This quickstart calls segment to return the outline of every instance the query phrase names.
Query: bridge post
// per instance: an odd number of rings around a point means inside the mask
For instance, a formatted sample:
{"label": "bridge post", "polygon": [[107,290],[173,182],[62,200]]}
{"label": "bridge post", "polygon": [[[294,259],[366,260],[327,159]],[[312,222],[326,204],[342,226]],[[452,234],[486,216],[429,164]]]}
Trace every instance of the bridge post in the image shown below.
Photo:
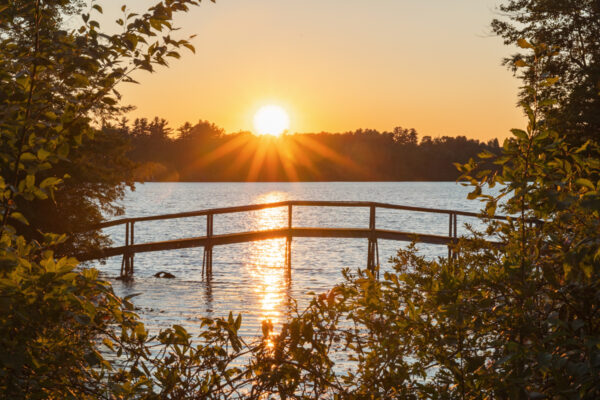
{"label": "bridge post", "polygon": [[[458,239],[457,230],[457,214],[455,213],[453,213],[453,233],[454,243],[457,244],[457,237]],[[458,255],[458,253],[456,250],[453,255],[454,258],[456,259]]]}
{"label": "bridge post", "polygon": [[292,234],[292,215],[293,217],[292,209],[292,205],[288,203],[288,233],[286,238],[285,257],[285,266],[287,270],[288,277],[292,278],[291,277],[291,256]]}
{"label": "bridge post", "polygon": [[449,238],[451,238],[451,244],[448,245],[448,258],[457,258],[457,253],[451,247],[457,243],[457,215],[454,211],[449,214]]}
{"label": "bridge post", "polygon": [[[451,238],[453,235],[453,214],[451,213],[449,213],[449,232],[448,236]],[[452,257],[452,246],[450,245],[448,245],[448,259],[451,259]]]}
{"label": "bridge post", "polygon": [[375,269],[379,264],[378,246],[375,229],[376,213],[376,209],[375,205],[371,205],[370,208],[369,229],[370,231],[368,247],[368,252],[367,267],[372,273]]}
{"label": "bridge post", "polygon": [[[213,213],[208,213],[207,216],[207,243],[204,249],[203,266],[203,273],[205,270],[207,278],[212,275],[212,263],[213,247],[211,239],[213,235]],[[207,269],[204,269],[205,265]]]}
{"label": "bridge post", "polygon": [[[132,250],[129,255],[129,256],[130,277],[133,277],[134,269],[134,256],[135,254]],[[130,238],[129,242],[130,246],[134,246],[134,221],[130,221]]]}
{"label": "bridge post", "polygon": [[125,252],[124,252],[121,266],[120,277],[122,279],[130,279],[133,277],[134,267],[134,253],[130,248],[134,243],[134,223],[135,222],[131,221],[126,222],[125,241]]}
{"label": "bridge post", "polygon": [[120,277],[121,279],[125,278],[125,275],[128,268],[127,264],[128,254],[129,236],[129,225],[128,221],[125,225],[125,246],[126,250],[123,255],[122,260],[120,272]]}

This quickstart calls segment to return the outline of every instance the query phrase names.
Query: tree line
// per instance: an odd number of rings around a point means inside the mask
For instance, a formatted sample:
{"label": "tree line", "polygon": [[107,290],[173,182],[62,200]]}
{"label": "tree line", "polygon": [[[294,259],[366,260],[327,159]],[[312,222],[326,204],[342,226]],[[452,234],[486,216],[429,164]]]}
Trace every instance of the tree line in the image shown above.
{"label": "tree line", "polygon": [[138,165],[135,174],[136,180],[167,181],[443,181],[456,180],[460,175],[453,163],[463,163],[485,151],[498,154],[501,148],[497,139],[484,142],[462,136],[420,137],[415,129],[395,128],[391,131],[379,131],[372,129],[363,129],[342,133],[325,133],[285,134],[279,137],[267,136],[256,136],[249,132],[226,134],[224,130],[211,122],[201,120],[193,126],[189,121],[175,131],[169,127],[165,119],[157,117],[150,121],[144,118],[136,119],[130,126],[125,118],[119,124],[105,125],[104,130],[118,133],[130,141],[132,147],[127,156]]}

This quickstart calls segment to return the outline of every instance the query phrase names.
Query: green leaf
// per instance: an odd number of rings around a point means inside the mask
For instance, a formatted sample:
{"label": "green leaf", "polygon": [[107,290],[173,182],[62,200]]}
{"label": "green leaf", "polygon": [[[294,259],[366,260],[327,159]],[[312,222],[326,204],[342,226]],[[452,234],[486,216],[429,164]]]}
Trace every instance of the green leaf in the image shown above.
{"label": "green leaf", "polygon": [[517,45],[522,48],[527,49],[532,49],[535,47],[525,39],[523,38],[521,38],[517,40]]}
{"label": "green leaf", "polygon": [[487,215],[491,217],[494,216],[496,211],[497,205],[495,202],[488,202],[486,205],[486,211]]}
{"label": "green leaf", "polygon": [[195,54],[195,48],[192,44],[188,43],[184,43],[183,46],[190,50],[191,52]]}
{"label": "green leaf", "polygon": [[529,65],[524,61],[525,60],[520,59],[519,59],[515,61],[514,64],[517,67],[525,67]]}
{"label": "green leaf", "polygon": [[511,132],[518,138],[523,140],[527,140],[528,138],[528,133],[520,129],[511,129]]}
{"label": "green leaf", "polygon": [[592,181],[586,178],[580,178],[575,181],[575,182],[577,185],[586,187],[590,189],[591,190],[595,190],[595,187]]}
{"label": "green leaf", "polygon": [[40,148],[37,152],[37,156],[39,160],[43,161],[47,159],[47,158],[51,153],[47,150],[43,148]]}
{"label": "green leaf", "polygon": [[538,142],[542,140],[547,138],[550,134],[550,131],[548,130],[544,130],[538,134],[533,138],[534,140],[534,141]]}
{"label": "green leaf", "polygon": [[63,180],[59,178],[55,177],[47,177],[49,178],[45,178],[40,184],[40,188],[42,188],[42,189],[55,186],[63,182]]}
{"label": "green leaf", "polygon": [[109,339],[108,338],[104,338],[103,340],[103,344],[113,351],[114,351],[114,346],[113,342]]}
{"label": "green leaf", "polygon": [[21,161],[30,161],[37,160],[36,156],[33,154],[29,152],[26,152],[21,155]]}
{"label": "green leaf", "polygon": [[137,337],[141,340],[145,339],[145,338],[147,335],[147,333],[143,323],[139,322],[135,327],[135,333]]}
{"label": "green leaf", "polygon": [[558,82],[560,78],[558,77],[552,77],[548,78],[543,81],[543,85],[548,87],[551,86],[552,86]]}
{"label": "green leaf", "polygon": [[467,195],[467,199],[472,200],[476,199],[477,198],[481,195],[482,191],[480,186],[476,186],[474,190]]}
{"label": "green leaf", "polygon": [[25,185],[28,189],[32,189],[35,185],[35,176],[31,174],[30,174],[26,176],[25,181]]}
{"label": "green leaf", "polygon": [[591,142],[592,141],[588,140],[580,147],[574,152],[577,153],[577,154],[582,152],[586,151]]}
{"label": "green leaf", "polygon": [[63,143],[57,150],[57,154],[61,159],[65,159],[68,155],[70,150],[70,147],[68,143]]}
{"label": "green leaf", "polygon": [[10,214],[10,216],[11,218],[16,220],[26,225],[29,225],[29,223],[22,213],[18,212],[14,212]]}

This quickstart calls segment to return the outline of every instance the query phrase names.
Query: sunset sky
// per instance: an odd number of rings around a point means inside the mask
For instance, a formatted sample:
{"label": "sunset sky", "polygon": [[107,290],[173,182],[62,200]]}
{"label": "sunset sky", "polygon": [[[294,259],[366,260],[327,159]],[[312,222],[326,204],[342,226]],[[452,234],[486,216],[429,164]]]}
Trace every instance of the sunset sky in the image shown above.
{"label": "sunset sky", "polygon": [[[362,128],[389,130],[396,126],[416,129],[422,136],[461,135],[484,140],[507,137],[509,128],[522,127],[524,119],[516,106],[519,81],[501,65],[501,59],[513,51],[490,32],[489,23],[497,14],[498,0],[319,0],[292,1],[288,0],[217,0],[216,4],[204,0],[201,6],[177,18],[180,35],[197,34],[193,42],[197,54],[186,52],[181,60],[174,60],[168,69],[162,67],[156,74],[140,73],[136,77],[142,84],[121,86],[125,103],[137,106],[128,118],[161,116],[175,128],[187,121],[208,120],[231,132],[253,129],[253,116],[261,106],[272,104],[284,108],[289,114],[291,132],[340,132]],[[131,9],[153,2],[127,2]],[[105,8],[107,17],[117,16],[117,11]]]}

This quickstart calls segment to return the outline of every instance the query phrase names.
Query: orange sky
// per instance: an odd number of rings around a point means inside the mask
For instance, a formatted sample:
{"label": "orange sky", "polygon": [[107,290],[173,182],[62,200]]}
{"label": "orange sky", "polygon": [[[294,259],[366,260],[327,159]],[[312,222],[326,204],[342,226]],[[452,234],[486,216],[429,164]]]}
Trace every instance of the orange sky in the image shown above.
{"label": "orange sky", "polygon": [[[137,106],[128,118],[161,116],[175,128],[186,121],[209,120],[231,132],[253,129],[252,118],[257,109],[264,104],[278,104],[289,112],[292,132],[339,132],[361,128],[389,130],[396,126],[417,129],[421,136],[462,135],[485,140],[508,137],[508,129],[522,126],[525,120],[516,105],[519,81],[499,63],[512,51],[491,34],[489,26],[499,0],[303,0],[217,0],[216,4],[204,0],[201,6],[175,19],[183,34],[198,34],[194,41],[196,55],[186,52],[181,60],[174,60],[168,69],[162,68],[155,74],[141,73],[135,77],[142,84],[120,86],[126,103]],[[148,2],[137,0],[126,4],[133,9]],[[112,17],[114,11],[104,6],[107,16]]]}

